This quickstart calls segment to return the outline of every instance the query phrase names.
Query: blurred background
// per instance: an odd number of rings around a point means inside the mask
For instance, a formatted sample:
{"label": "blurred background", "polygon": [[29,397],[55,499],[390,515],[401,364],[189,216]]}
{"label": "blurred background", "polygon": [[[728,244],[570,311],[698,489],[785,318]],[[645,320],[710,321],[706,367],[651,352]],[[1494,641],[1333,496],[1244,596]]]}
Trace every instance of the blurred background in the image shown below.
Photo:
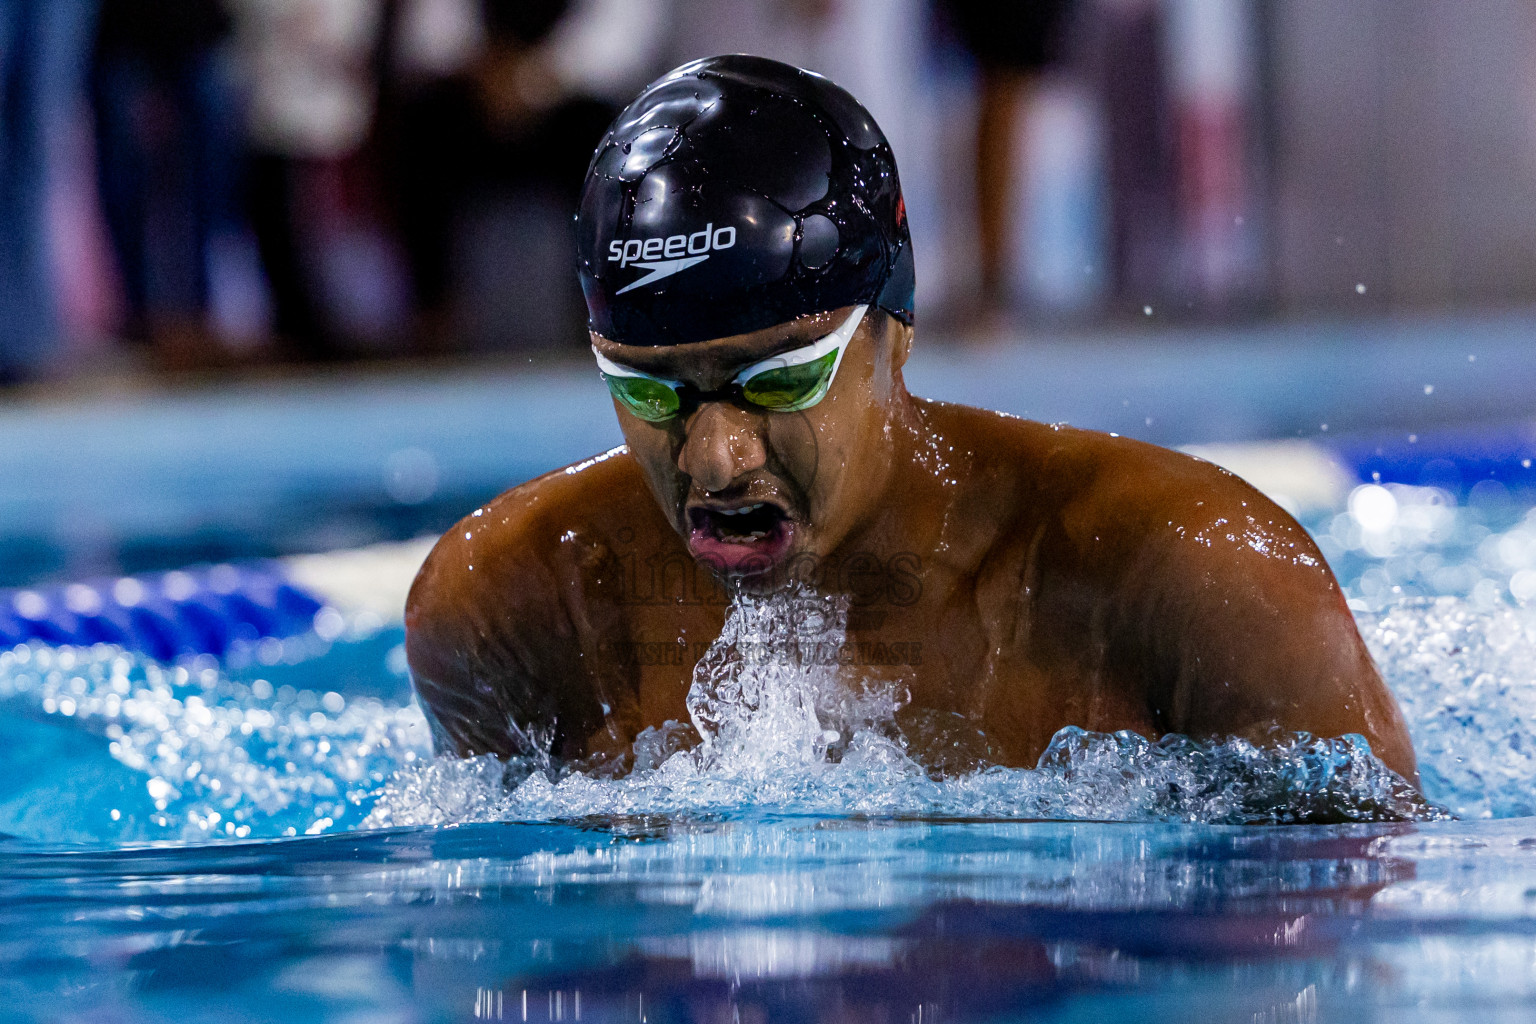
{"label": "blurred background", "polygon": [[570,220],[585,166],[607,122],[644,83],[685,60],[722,52],[756,52],[825,73],[863,100],[897,152],[916,247],[920,354],[909,375],[917,391],[1177,444],[1321,436],[1438,438],[1464,454],[1472,424],[1526,422],[1536,390],[1536,59],[1536,6],[1525,0],[275,0],[0,0],[0,586],[355,545],[439,530],[499,489],[618,440],[587,355]]}

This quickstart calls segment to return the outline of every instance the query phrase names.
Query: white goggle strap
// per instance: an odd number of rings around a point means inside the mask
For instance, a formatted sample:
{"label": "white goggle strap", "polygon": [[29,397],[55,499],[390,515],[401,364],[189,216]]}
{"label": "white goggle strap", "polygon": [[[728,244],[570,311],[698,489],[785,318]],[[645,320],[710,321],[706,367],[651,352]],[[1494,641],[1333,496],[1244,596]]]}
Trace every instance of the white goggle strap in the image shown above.
{"label": "white goggle strap", "polygon": [[825,337],[809,345],[778,354],[750,365],[739,372],[733,380],[738,384],[744,384],[752,377],[767,370],[780,369],[815,361],[835,349],[837,353],[831,373],[835,377],[848,344],[868,309],[868,305],[859,305],[842,325]]}
{"label": "white goggle strap", "polygon": [[614,362],[603,356],[593,345],[592,350],[601,373],[612,377],[635,378],[651,380],[670,386],[675,390],[681,386],[680,382],[652,376]]}
{"label": "white goggle strap", "polygon": [[[860,304],[836,330],[812,344],[775,355],[750,365],[739,372],[734,379],[735,384],[743,384],[752,377],[767,370],[778,369],[812,362],[835,350],[837,354],[832,370],[832,375],[836,374],[847,346],[869,307]],[[601,354],[594,345],[591,349],[601,372],[606,375],[616,377],[650,379],[677,389],[682,383],[646,374],[614,362]]]}

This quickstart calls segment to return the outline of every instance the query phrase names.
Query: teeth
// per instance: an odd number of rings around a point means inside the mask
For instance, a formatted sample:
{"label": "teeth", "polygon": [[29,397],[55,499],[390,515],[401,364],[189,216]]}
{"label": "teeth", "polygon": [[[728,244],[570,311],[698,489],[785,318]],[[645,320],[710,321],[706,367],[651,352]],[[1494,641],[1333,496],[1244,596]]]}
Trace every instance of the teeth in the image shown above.
{"label": "teeth", "polygon": [[725,543],[736,544],[751,544],[768,536],[768,532],[759,530],[746,534],[733,534],[720,536],[718,539]]}
{"label": "teeth", "polygon": [[720,514],[730,516],[740,515],[750,513],[762,508],[764,503],[758,503],[736,509],[723,509],[715,510]]}

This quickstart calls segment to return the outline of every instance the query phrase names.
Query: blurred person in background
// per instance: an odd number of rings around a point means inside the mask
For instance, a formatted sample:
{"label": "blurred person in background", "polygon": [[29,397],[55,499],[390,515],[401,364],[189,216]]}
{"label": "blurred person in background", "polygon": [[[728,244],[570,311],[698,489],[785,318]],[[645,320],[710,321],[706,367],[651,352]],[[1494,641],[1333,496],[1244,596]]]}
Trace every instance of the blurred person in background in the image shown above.
{"label": "blurred person in background", "polygon": [[1176,244],[1176,174],[1173,119],[1169,95],[1163,4],[1158,0],[1099,0],[1087,41],[1089,60],[1107,115],[1107,157],[1111,203],[1110,262],[1117,292],[1134,307],[1166,295],[1170,290]]}
{"label": "blurred person in background", "polygon": [[1105,125],[1104,159],[1110,207],[1109,262],[1120,308],[1134,317],[1154,307],[1182,315],[1232,316],[1261,309],[1266,289],[1265,218],[1265,114],[1258,96],[1261,58],[1256,6],[1241,0],[1097,0],[1080,39],[1084,67],[1096,85]]}
{"label": "blurred person in background", "polygon": [[[239,294],[256,288],[239,202],[239,161],[243,145],[235,83],[226,46],[231,23],[218,0],[103,0],[97,29],[92,83],[99,192],[117,266],[125,314],[121,334],[130,341],[150,341],[162,362],[171,366],[219,364],[234,354],[216,335],[237,334],[261,328],[241,320]],[[239,283],[242,251],[247,279]]]}
{"label": "blurred person in background", "polygon": [[236,40],[248,92],[248,212],[270,291],[273,327],[284,355],[299,359],[326,360],[387,347],[407,316],[404,271],[385,224],[383,196],[369,144],[374,127],[387,15],[385,0],[227,0],[236,23]]}
{"label": "blurred person in background", "polygon": [[558,343],[585,344],[583,303],[567,269],[577,192],[593,147],[626,96],[656,73],[668,22],[664,0],[457,0],[417,0],[401,12],[402,40],[417,37],[416,53],[427,51],[426,15],[436,17],[441,41],[472,24],[481,42],[459,60],[403,60],[392,108],[388,157],[397,221],[408,258],[418,309],[417,338],[422,350],[536,348]]}
{"label": "blurred person in background", "polygon": [[1018,191],[1016,148],[1021,128],[1021,116],[1027,111],[1042,72],[1061,58],[1074,5],[1073,0],[1017,0],[1008,4],[991,0],[936,0],[937,8],[976,63],[979,73],[974,156],[975,238],[978,272],[975,296],[961,305],[976,311],[977,327],[999,327],[1012,303],[1010,296],[1013,200]]}
{"label": "blurred person in background", "polygon": [[61,172],[66,134],[59,129],[72,117],[83,96],[95,6],[90,0],[0,0],[0,383],[22,380],[45,370],[57,356],[61,340],[56,259],[50,242],[52,201]]}

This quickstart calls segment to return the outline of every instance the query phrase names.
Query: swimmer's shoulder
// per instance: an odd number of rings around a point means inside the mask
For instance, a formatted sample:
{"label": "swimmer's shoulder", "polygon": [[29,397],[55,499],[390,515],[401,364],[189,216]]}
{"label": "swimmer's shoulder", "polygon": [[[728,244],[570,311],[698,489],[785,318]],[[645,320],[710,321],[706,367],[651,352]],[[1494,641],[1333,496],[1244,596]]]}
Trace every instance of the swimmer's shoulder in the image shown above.
{"label": "swimmer's shoulder", "polygon": [[649,495],[640,468],[622,446],[515,486],[464,517],[440,538],[418,573],[407,602],[407,636],[446,632],[484,635],[553,628],[565,604],[563,590],[576,586],[626,542],[644,544],[648,533],[670,532]]}
{"label": "swimmer's shoulder", "polygon": [[548,742],[562,749],[581,742],[601,722],[590,654],[593,633],[609,622],[592,586],[611,562],[611,540],[643,507],[644,483],[626,451],[617,449],[512,488],[464,517],[437,542],[415,579],[406,606],[406,652],[413,682],[433,725],[436,745],[465,755],[489,752],[504,755],[525,752],[530,738],[506,723],[543,723],[554,730]]}
{"label": "swimmer's shoulder", "polygon": [[578,558],[585,547],[636,542],[636,533],[670,532],[647,488],[643,474],[625,445],[516,485],[464,517],[444,534],[428,558],[417,585],[435,575],[467,576],[477,571],[487,583],[510,570],[532,568],[535,564]]}
{"label": "swimmer's shoulder", "polygon": [[1246,480],[1224,468],[1183,452],[1119,435],[1052,425],[1049,429],[1056,442],[1041,463],[1042,486],[1058,496],[1066,516],[1094,526],[1117,525],[1130,531],[1147,530],[1166,537],[1185,537],[1191,532],[1232,529],[1238,532],[1253,529],[1310,540],[1291,515]]}
{"label": "swimmer's shoulder", "polygon": [[1129,559],[1144,554],[1146,544],[1180,545],[1193,536],[1248,536],[1261,547],[1266,541],[1305,556],[1304,566],[1320,559],[1309,536],[1287,512],[1242,478],[1221,467],[1179,451],[1109,433],[1035,421],[961,406],[948,406],[944,413],[956,434],[967,438],[978,455],[977,486],[1012,496],[1019,525],[1046,525],[1080,550]]}
{"label": "swimmer's shoulder", "polygon": [[1207,600],[1300,608],[1322,602],[1332,614],[1344,609],[1339,586],[1314,540],[1292,516],[1246,480],[1224,468],[1191,455],[1144,442],[1093,431],[1059,429],[1063,444],[1047,462],[1047,479],[1057,498],[1059,533],[1086,566],[1097,565],[1106,581],[1132,592],[1191,606]]}
{"label": "swimmer's shoulder", "polygon": [[935,436],[941,437],[947,449],[958,453],[972,466],[975,484],[993,492],[999,488],[1045,506],[1114,495],[1130,487],[1140,490],[1175,490],[1191,486],[1202,489],[1225,486],[1212,475],[1226,472],[1182,453],[1115,434],[1038,421],[976,407],[923,400],[924,413]]}
{"label": "swimmer's shoulder", "polygon": [[1182,452],[1112,433],[1079,428],[1062,423],[1046,423],[984,409],[935,402],[926,403],[952,437],[962,438],[967,448],[975,452],[978,468],[988,477],[1015,476],[1041,496],[1066,501],[1125,498],[1135,493],[1143,500],[1181,499],[1194,495],[1242,500],[1263,494],[1229,471]]}
{"label": "swimmer's shoulder", "polygon": [[600,521],[611,516],[633,514],[649,497],[640,468],[624,444],[514,486],[492,500],[484,509],[484,516],[494,515],[507,526],[523,529],[570,527],[590,520]]}

